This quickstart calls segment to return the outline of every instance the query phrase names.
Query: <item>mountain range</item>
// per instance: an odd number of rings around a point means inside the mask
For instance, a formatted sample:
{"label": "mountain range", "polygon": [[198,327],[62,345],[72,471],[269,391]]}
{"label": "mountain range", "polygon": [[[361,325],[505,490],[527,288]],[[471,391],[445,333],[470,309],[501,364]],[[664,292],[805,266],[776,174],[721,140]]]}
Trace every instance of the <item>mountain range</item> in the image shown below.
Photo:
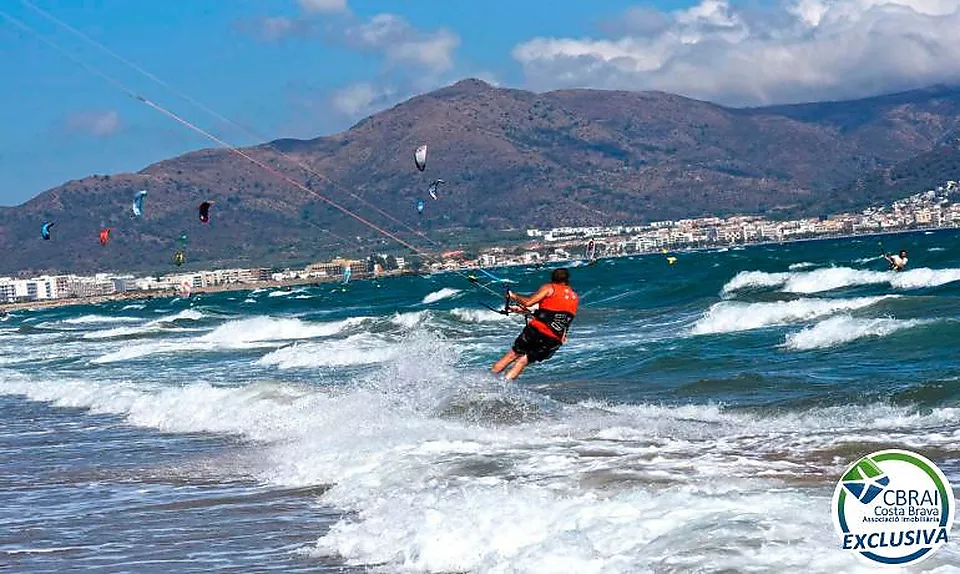
{"label": "mountain range", "polygon": [[[0,274],[32,274],[50,271],[169,271],[180,234],[188,235],[186,269],[196,267],[298,264],[334,255],[356,256],[405,248],[324,202],[329,199],[418,248],[435,251],[530,227],[600,225],[737,213],[764,214],[771,218],[830,213],[884,202],[958,176],[957,139],[960,135],[960,87],[940,86],[859,100],[752,108],[731,108],[661,92],[565,90],[542,93],[496,87],[473,78],[411,99],[365,119],[343,133],[309,140],[281,139],[241,151],[270,167],[273,173],[226,149],[199,150],[157,163],[136,173],[92,176],[48,190],[19,206],[0,209]],[[148,190],[143,218],[134,218],[130,206],[135,191]],[[421,143],[429,145],[427,168],[422,173],[414,166],[413,152]],[[212,201],[210,223],[199,223],[197,204]],[[111,241],[102,248],[96,240],[101,227],[113,227]],[[41,222],[55,221],[51,241],[40,239]],[[438,177],[444,180],[435,201],[427,193],[427,186]],[[422,216],[414,208],[419,197],[426,202]]]}

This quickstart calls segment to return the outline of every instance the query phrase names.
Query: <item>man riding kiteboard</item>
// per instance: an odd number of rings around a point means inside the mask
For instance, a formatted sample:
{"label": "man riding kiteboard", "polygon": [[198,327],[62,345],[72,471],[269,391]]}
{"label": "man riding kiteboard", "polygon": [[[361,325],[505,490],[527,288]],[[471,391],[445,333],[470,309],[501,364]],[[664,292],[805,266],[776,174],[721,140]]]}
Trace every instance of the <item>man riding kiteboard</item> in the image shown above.
{"label": "man riding kiteboard", "polygon": [[[529,363],[548,360],[566,340],[568,329],[576,314],[578,306],[578,296],[569,285],[569,271],[563,267],[552,272],[550,282],[544,285],[534,294],[528,297],[507,291],[507,300],[519,303],[520,307],[512,307],[511,311],[525,313],[530,317],[527,324],[514,342],[511,349],[491,367],[492,373],[500,373],[513,362],[513,365],[506,375],[507,380],[513,380],[519,376]],[[530,311],[530,306],[539,305],[535,311]]]}
{"label": "man riding kiteboard", "polygon": [[908,261],[907,252],[906,250],[901,249],[897,255],[884,254],[884,258],[888,261],[890,269],[898,272],[903,271],[906,266]]}

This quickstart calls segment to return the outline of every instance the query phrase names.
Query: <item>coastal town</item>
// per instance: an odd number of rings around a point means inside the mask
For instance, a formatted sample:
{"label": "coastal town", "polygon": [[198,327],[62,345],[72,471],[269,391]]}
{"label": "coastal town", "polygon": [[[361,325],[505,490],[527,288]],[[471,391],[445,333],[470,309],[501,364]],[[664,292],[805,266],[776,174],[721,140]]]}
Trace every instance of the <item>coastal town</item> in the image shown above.
{"label": "coastal town", "polygon": [[424,271],[458,270],[560,262],[587,258],[588,248],[599,258],[658,252],[712,248],[768,242],[783,242],[822,238],[960,227],[960,201],[954,201],[960,193],[958,182],[951,180],[936,188],[915,194],[884,206],[867,208],[857,213],[842,213],[823,218],[814,217],[792,220],[774,221],[758,216],[708,217],[605,227],[564,227],[548,229],[527,229],[527,240],[511,246],[486,246],[469,255],[463,250],[439,253],[416,268],[403,257],[385,254],[358,260],[340,257],[301,268],[276,270],[263,267],[190,271],[159,276],[137,277],[133,275],[101,273],[91,276],[69,274],[22,278],[0,277],[0,305],[96,300],[100,298],[137,298],[145,296],[188,295],[194,292],[214,291],[366,279]]}

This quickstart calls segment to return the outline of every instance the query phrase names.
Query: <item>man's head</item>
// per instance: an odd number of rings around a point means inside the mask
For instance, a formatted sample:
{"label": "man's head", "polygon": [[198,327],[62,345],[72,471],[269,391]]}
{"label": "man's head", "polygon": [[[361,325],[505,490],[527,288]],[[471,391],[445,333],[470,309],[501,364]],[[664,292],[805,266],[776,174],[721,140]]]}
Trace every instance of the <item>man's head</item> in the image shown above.
{"label": "man's head", "polygon": [[903,258],[906,257],[907,257],[907,251],[903,249],[902,248],[899,252],[899,256]]}
{"label": "man's head", "polygon": [[569,273],[568,269],[564,268],[559,268],[552,271],[551,278],[551,283],[565,284],[569,284]]}

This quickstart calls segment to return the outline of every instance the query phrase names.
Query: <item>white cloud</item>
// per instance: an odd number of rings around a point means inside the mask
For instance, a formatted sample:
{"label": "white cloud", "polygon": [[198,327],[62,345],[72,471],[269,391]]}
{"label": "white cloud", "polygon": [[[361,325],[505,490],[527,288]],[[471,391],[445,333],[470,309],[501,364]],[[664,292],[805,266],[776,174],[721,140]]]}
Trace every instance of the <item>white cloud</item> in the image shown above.
{"label": "white cloud", "polygon": [[431,32],[418,30],[402,17],[392,14],[379,14],[369,19],[333,29],[330,38],[352,49],[372,53],[386,64],[376,79],[352,84],[331,93],[328,98],[329,108],[342,118],[354,121],[417,94],[434,89],[450,81],[450,74],[455,67],[455,54],[460,42],[459,36],[444,29]]}
{"label": "white cloud", "polygon": [[317,27],[315,22],[307,18],[279,16],[269,16],[248,19],[236,22],[237,29],[243,32],[254,36],[261,40],[268,42],[279,42],[295,36],[302,37],[308,37],[317,33]]}
{"label": "white cloud", "polygon": [[482,81],[495,87],[501,87],[501,83],[497,76],[492,71],[479,71],[475,73],[471,73],[469,77],[475,78]]}
{"label": "white cloud", "polygon": [[647,9],[631,9],[615,26],[608,26],[609,38],[536,38],[516,46],[512,54],[523,68],[529,82],[534,88],[589,87],[620,89],[658,89],[734,105],[755,105],[858,96],[960,80],[960,0],[788,0],[772,10],[752,11],[738,8],[727,0],[704,0],[691,8],[663,14]]}
{"label": "white cloud", "polygon": [[347,12],[348,9],[346,0],[298,0],[298,3],[303,11],[310,13],[330,13]]}
{"label": "white cloud", "polygon": [[261,20],[261,24],[260,31],[266,40],[275,40],[290,35],[296,30],[297,26],[296,22],[289,18],[283,17],[266,17]]}
{"label": "white cloud", "polygon": [[[303,13],[293,18],[280,16],[255,20],[255,27],[248,24],[244,28],[267,40],[278,41],[291,36],[312,37],[348,50],[367,54],[382,65],[373,79],[353,83],[322,95],[311,88],[293,88],[291,96],[297,111],[298,123],[289,130],[300,136],[314,137],[318,129],[341,129],[347,121],[353,121],[420,93],[434,89],[451,82],[457,68],[456,54],[461,40],[457,34],[447,29],[421,30],[397,14],[381,13],[365,19],[350,13],[346,1],[323,0],[298,0]],[[316,18],[315,14],[322,11],[343,13],[331,18]]]}
{"label": "white cloud", "polygon": [[339,113],[345,116],[353,118],[365,116],[386,104],[397,93],[393,87],[380,87],[370,83],[363,82],[348,86],[334,92],[330,98],[331,105]]}
{"label": "white cloud", "polygon": [[97,137],[108,137],[118,132],[122,129],[122,125],[119,113],[114,110],[107,110],[105,111],[87,111],[74,114],[68,117],[65,122],[66,129],[71,132],[83,133]]}
{"label": "white cloud", "polygon": [[[345,1],[323,0],[299,0],[305,14],[296,17],[276,16],[259,18],[239,23],[241,29],[269,41],[279,41],[292,36],[312,36],[316,34],[328,41],[355,50],[372,53],[395,68],[405,66],[436,73],[447,72],[454,67],[456,51],[460,44],[460,37],[453,32],[443,28],[430,32],[418,29],[401,16],[388,13],[377,14],[365,20],[348,13]],[[312,16],[321,11],[343,11],[342,17],[326,20],[320,20]]]}
{"label": "white cloud", "polygon": [[[456,81],[453,76],[441,76],[425,75],[412,78],[400,78],[393,80],[382,78],[376,81],[355,83],[334,91],[322,103],[309,100],[301,100],[299,104],[311,114],[321,114],[332,111],[343,121],[355,121],[413,97],[448,85]],[[479,71],[470,76],[499,87],[500,82],[492,72]]]}
{"label": "white cloud", "polygon": [[343,29],[343,39],[348,45],[358,49],[378,52],[389,62],[396,64],[409,64],[437,72],[449,71],[454,65],[454,54],[460,43],[460,39],[456,34],[443,29],[430,33],[419,31],[401,17],[393,14],[377,14],[368,21]]}
{"label": "white cloud", "polygon": [[302,13],[292,16],[269,16],[246,19],[237,22],[238,28],[242,31],[269,42],[282,41],[293,36],[307,37],[315,35],[322,31],[322,22],[317,16],[321,14],[327,14],[350,17],[350,12],[346,0],[295,0]]}

